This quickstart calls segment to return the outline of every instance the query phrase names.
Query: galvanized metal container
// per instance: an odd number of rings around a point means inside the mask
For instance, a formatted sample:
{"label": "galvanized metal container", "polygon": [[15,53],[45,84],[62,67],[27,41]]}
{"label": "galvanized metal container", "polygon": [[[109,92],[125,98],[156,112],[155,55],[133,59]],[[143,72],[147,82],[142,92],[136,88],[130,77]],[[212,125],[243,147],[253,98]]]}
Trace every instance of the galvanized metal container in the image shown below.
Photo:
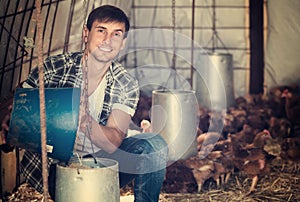
{"label": "galvanized metal container", "polygon": [[182,91],[178,90],[170,91],[158,90],[152,91],[151,123],[153,132],[161,134],[167,143],[169,151],[169,161],[175,161],[179,159],[185,159],[197,153],[196,139],[198,122],[197,115],[197,111],[198,107],[197,100],[195,95],[195,91]]}
{"label": "galvanized metal container", "polygon": [[199,55],[199,59],[197,60],[195,70],[193,76],[193,84],[199,104],[210,109],[215,110],[222,110],[234,105],[234,98],[233,77],[232,60],[233,58],[231,54],[211,53],[207,54],[203,54]]}
{"label": "galvanized metal container", "polygon": [[55,202],[81,202],[85,201],[106,202],[108,201],[113,202],[119,202],[120,200],[119,176],[118,171],[118,162],[110,159],[98,158],[96,164],[93,158],[85,158],[80,162],[75,160],[70,162],[68,166],[61,164],[57,164],[56,179],[56,187]]}

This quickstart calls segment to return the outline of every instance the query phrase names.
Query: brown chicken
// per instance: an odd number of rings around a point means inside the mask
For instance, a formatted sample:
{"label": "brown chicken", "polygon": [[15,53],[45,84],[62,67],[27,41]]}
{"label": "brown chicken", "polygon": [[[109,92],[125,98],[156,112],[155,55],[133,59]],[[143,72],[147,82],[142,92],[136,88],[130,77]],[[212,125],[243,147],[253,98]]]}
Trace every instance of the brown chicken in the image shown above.
{"label": "brown chicken", "polygon": [[214,151],[222,151],[223,154],[230,152],[230,150],[231,140],[229,139],[223,139],[225,140],[220,140],[216,143],[214,147]]}
{"label": "brown chicken", "polygon": [[211,144],[215,144],[221,139],[223,139],[221,134],[217,132],[206,132],[208,133],[203,133],[198,136],[197,139],[198,149],[201,149],[201,147],[204,147]]}
{"label": "brown chicken", "polygon": [[229,140],[234,139],[235,142],[239,142],[240,146],[245,145],[247,143],[252,143],[255,137],[255,130],[247,124],[244,124],[242,130],[234,134],[230,134],[228,137]]}
{"label": "brown chicken", "polygon": [[221,132],[221,131],[223,127],[223,118],[224,118],[223,116],[224,112],[218,111],[210,111],[209,114],[210,118],[209,123],[209,130],[207,131],[216,132]]}
{"label": "brown chicken", "polygon": [[240,97],[235,98],[235,103],[237,107],[237,108],[242,109],[248,108],[247,107],[248,104],[246,98],[242,96],[238,96]]}
{"label": "brown chicken", "polygon": [[290,121],[285,118],[279,118],[272,116],[269,121],[269,130],[271,134],[272,138],[282,140],[280,139],[286,138],[290,136],[291,126],[291,125]]}
{"label": "brown chicken", "polygon": [[231,139],[232,143],[233,164],[237,169],[243,173],[248,177],[252,179],[252,183],[248,194],[252,193],[255,189],[259,176],[267,174],[270,170],[270,163],[266,160],[268,160],[266,152],[264,150],[264,146],[267,139],[271,138],[269,131],[265,130],[255,135],[254,141],[250,144],[245,143],[241,144],[240,139],[234,138]]}
{"label": "brown chicken", "polygon": [[254,149],[263,149],[263,148],[265,144],[267,139],[271,138],[271,135],[269,131],[267,130],[262,130],[264,131],[257,133],[259,134],[256,134],[254,139],[253,142],[254,143],[248,144],[244,147],[249,150]]}
{"label": "brown chicken", "polygon": [[253,192],[254,191],[260,176],[265,176],[263,175],[269,174],[270,170],[270,164],[266,159],[264,155],[262,155],[264,154],[256,156],[258,157],[257,160],[251,160],[243,161],[237,160],[239,161],[234,161],[234,165],[244,174],[248,177],[252,179],[251,187],[250,188],[247,194],[247,195]]}
{"label": "brown chicken", "polygon": [[269,116],[268,118],[266,114],[264,114],[264,110],[252,110],[252,111],[247,117],[247,124],[257,131],[261,131],[266,128],[268,128],[268,124]]}
{"label": "brown chicken", "polygon": [[213,176],[214,169],[215,169],[213,161],[208,159],[208,158],[203,159],[199,159],[197,156],[193,156],[186,160],[185,161],[185,165],[192,170],[193,175],[197,183],[198,187],[198,193],[200,193],[202,189],[202,187],[206,180],[207,180]]}
{"label": "brown chicken", "polygon": [[200,134],[197,138],[197,148],[199,152],[198,153],[199,158],[205,158],[213,149],[216,143],[221,139],[223,139],[221,134],[217,132],[207,132]]}
{"label": "brown chicken", "polygon": [[274,86],[276,87],[272,87],[269,92],[269,97],[268,104],[272,110],[273,116],[280,117],[280,118],[284,116],[285,112],[284,105],[282,97],[282,92],[284,88],[285,87],[279,86]]}
{"label": "brown chicken", "polygon": [[222,134],[226,139],[228,135],[229,134],[236,133],[237,131],[237,130],[235,122],[235,116],[233,114],[229,113],[224,113],[223,116],[223,127]]}
{"label": "brown chicken", "polygon": [[165,179],[163,183],[163,191],[169,193],[192,193],[197,191],[197,183],[192,172],[192,169],[186,166],[185,164],[185,160],[178,160],[172,164],[167,167],[167,169]]}
{"label": "brown chicken", "polygon": [[199,129],[204,132],[207,132],[209,130],[210,120],[210,116],[208,112],[208,109],[204,108],[199,106],[198,111],[199,125]]}
{"label": "brown chicken", "polygon": [[150,111],[152,104],[152,98],[145,95],[141,95],[139,101],[137,105],[137,109],[134,116],[132,118],[133,122],[137,125],[139,125],[140,124],[142,120],[150,120]]}
{"label": "brown chicken", "polygon": [[282,159],[284,163],[282,169],[284,169],[284,164],[293,165],[295,171],[297,171],[299,170],[298,165],[300,162],[300,138],[292,137],[294,138],[285,138],[282,143],[281,146],[281,152],[280,156]]}
{"label": "brown chicken", "polygon": [[299,115],[300,111],[300,96],[298,95],[297,95],[287,88],[283,91],[282,96],[284,99],[285,97],[285,109],[287,118],[294,124],[300,124],[300,119]]}
{"label": "brown chicken", "polygon": [[[216,150],[211,152],[207,157],[209,159],[213,161],[214,163],[214,168],[213,172],[212,177],[215,181],[217,185],[217,187],[219,187],[228,183],[230,177],[233,172],[234,167],[233,166],[231,153],[230,152],[226,152],[227,147],[222,147],[226,149],[224,150]],[[223,142],[225,144],[227,144],[228,143],[224,141],[220,141]]]}
{"label": "brown chicken", "polygon": [[285,110],[286,116],[290,122],[291,122],[292,126],[291,136],[296,137],[300,137],[300,96],[292,92],[293,91],[289,88],[287,88],[283,91],[282,96],[284,99],[285,97]]}

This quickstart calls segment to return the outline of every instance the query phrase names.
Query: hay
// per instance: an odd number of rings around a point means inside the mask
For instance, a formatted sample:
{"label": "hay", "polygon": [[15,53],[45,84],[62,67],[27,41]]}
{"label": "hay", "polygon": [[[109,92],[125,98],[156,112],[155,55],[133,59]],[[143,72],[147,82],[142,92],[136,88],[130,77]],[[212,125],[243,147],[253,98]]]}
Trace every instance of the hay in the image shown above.
{"label": "hay", "polygon": [[208,190],[201,193],[178,193],[174,194],[166,193],[161,193],[159,202],[196,202],[200,201],[207,202],[241,202],[239,201],[248,202],[265,202],[269,201],[276,202],[291,202],[300,201],[300,176],[299,170],[293,170],[290,166],[286,167],[281,171],[282,167],[279,163],[278,165],[273,165],[272,170],[270,174],[260,178],[258,183],[254,192],[249,194],[248,191],[250,187],[251,183],[251,179],[243,177],[240,173],[235,173],[231,178],[228,184],[220,188],[216,188],[212,185],[208,186],[213,187]]}
{"label": "hay", "polygon": [[[253,193],[249,194],[248,193],[251,183],[251,179],[245,177],[239,173],[234,173],[231,177],[227,185],[217,188],[213,181],[207,184],[204,190],[200,193],[161,193],[160,196],[159,202],[236,202],[270,202],[268,201],[277,202],[293,202],[300,201],[300,171],[295,169],[296,165],[285,166],[282,171],[282,166],[279,161],[278,164],[272,165],[272,169],[270,174],[260,178],[256,187],[256,189]],[[28,185],[25,184],[20,186],[18,190],[10,196],[5,201],[42,201],[43,196]],[[132,184],[122,189],[121,190],[121,195],[132,195]]]}
{"label": "hay", "polygon": [[92,167],[89,166],[77,163],[72,163],[67,167],[71,168],[84,169],[89,169]]}
{"label": "hay", "polygon": [[[42,202],[44,201],[44,197],[42,193],[37,192],[34,188],[29,185],[25,183],[18,187],[17,191],[15,192],[11,195],[6,198],[5,198],[1,201],[14,202]],[[52,201],[49,196],[48,201],[50,202],[54,202]]]}

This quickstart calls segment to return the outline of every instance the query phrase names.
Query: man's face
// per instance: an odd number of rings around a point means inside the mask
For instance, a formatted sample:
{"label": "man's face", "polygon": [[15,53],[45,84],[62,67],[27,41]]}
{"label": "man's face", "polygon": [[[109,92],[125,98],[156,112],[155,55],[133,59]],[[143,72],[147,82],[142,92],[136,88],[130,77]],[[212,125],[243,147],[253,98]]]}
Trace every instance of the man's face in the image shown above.
{"label": "man's face", "polygon": [[124,39],[125,31],[125,26],[123,23],[115,22],[103,22],[95,21],[92,26],[91,30],[89,31],[86,30],[88,43],[88,50],[90,54],[92,54],[93,57],[100,62],[105,62],[103,63],[109,62],[113,59],[118,55],[119,51],[123,49],[125,45],[126,39]]}

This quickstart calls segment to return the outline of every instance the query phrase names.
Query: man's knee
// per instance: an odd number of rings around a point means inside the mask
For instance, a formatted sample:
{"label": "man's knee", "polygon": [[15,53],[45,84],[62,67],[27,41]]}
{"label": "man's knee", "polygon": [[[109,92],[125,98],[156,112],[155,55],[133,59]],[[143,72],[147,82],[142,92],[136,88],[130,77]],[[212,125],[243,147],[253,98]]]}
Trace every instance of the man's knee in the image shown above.
{"label": "man's knee", "polygon": [[157,152],[162,152],[165,154],[167,154],[168,150],[168,148],[167,144],[163,138],[159,134],[143,133],[144,134],[137,135],[135,138],[139,139],[141,143],[145,145],[148,148],[146,149],[148,153]]}

